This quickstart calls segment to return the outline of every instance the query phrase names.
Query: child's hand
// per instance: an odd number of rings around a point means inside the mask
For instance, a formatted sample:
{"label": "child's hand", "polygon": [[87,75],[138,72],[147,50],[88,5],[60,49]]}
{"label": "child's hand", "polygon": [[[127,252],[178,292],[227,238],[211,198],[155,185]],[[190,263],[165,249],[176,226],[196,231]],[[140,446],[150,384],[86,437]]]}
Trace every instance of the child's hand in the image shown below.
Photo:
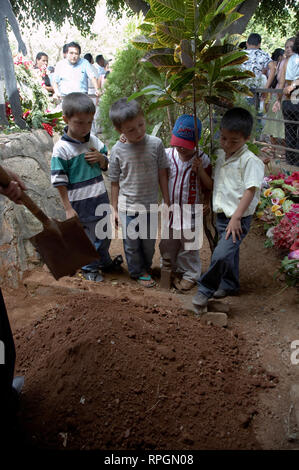
{"label": "child's hand", "polygon": [[225,239],[227,240],[231,234],[232,236],[234,244],[235,242],[236,244],[236,235],[240,241],[241,237],[242,231],[241,223],[241,219],[239,218],[235,218],[232,216],[229,223],[226,228],[226,234]]}
{"label": "child's hand", "polygon": [[281,109],[280,101],[277,100],[273,105],[272,110],[275,114],[276,113]]}
{"label": "child's hand", "polygon": [[75,217],[79,218],[77,213],[72,207],[66,210],[66,218],[69,219],[73,217]]}
{"label": "child's hand", "polygon": [[92,164],[99,163],[99,164],[102,169],[106,167],[106,161],[105,156],[96,149],[93,147],[91,147],[87,153],[85,155],[85,159],[88,163],[92,165]]}
{"label": "child's hand", "polygon": [[0,185],[0,194],[4,195],[17,204],[22,204],[21,198],[22,192],[22,191],[27,189],[25,185],[18,175],[14,173],[7,169],[6,170],[6,171],[13,179],[6,188]]}
{"label": "child's hand", "polygon": [[127,139],[125,135],[123,134],[121,134],[119,140],[119,141],[123,143],[127,143]]}
{"label": "child's hand", "polygon": [[198,157],[194,158],[194,160],[192,164],[191,171],[193,171],[198,174],[201,169],[203,168],[202,163],[202,159]]}

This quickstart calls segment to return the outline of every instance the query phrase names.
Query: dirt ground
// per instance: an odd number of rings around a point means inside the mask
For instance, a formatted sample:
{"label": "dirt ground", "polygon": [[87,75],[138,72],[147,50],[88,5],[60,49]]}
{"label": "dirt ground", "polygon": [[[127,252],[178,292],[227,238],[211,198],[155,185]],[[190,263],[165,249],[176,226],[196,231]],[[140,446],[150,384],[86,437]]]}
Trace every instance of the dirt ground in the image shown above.
{"label": "dirt ground", "polygon": [[[299,366],[291,363],[291,341],[299,340],[298,291],[292,287],[283,291],[284,281],[272,279],[279,264],[279,256],[274,250],[265,248],[261,229],[256,222],[241,248],[241,292],[239,296],[225,298],[224,303],[230,307],[227,328],[204,324],[186,307],[197,289],[186,295],[177,294],[174,289],[166,291],[157,287],[146,289],[130,279],[126,271],[120,276],[106,275],[105,282],[98,284],[83,280],[78,276],[55,281],[44,268],[29,273],[18,290],[2,288],[15,339],[17,355],[16,374],[25,376],[25,384],[21,397],[20,421],[23,441],[28,448],[125,450],[288,449],[299,449],[299,436],[290,395],[291,386],[299,383]],[[210,252],[206,240],[200,254],[204,270],[209,264]],[[121,240],[114,240],[111,249],[112,256],[123,252]],[[153,264],[157,273],[159,266],[158,247]]]}

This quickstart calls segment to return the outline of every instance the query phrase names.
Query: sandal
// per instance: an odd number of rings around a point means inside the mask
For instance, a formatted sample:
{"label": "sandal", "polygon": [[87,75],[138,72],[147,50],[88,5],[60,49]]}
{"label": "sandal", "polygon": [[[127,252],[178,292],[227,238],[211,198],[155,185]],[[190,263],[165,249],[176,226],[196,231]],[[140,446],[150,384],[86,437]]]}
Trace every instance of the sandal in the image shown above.
{"label": "sandal", "polygon": [[141,275],[137,280],[138,283],[142,285],[142,286],[148,288],[153,287],[157,284],[156,283],[152,278],[150,275],[144,276],[146,275]]}
{"label": "sandal", "polygon": [[85,279],[89,281],[100,282],[104,281],[104,279],[102,275],[97,271],[96,272],[92,271],[83,271],[82,274]]}

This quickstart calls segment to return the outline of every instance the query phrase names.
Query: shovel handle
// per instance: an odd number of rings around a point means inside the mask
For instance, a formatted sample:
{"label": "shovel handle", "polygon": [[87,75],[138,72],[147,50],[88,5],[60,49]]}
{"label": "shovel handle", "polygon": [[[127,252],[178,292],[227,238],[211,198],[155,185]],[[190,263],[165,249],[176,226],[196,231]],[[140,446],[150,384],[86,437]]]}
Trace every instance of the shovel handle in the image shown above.
{"label": "shovel handle", "polygon": [[[22,202],[37,219],[44,225],[45,225],[49,224],[50,220],[44,213],[24,191],[22,191],[21,194],[20,199]],[[5,170],[1,165],[0,168],[0,184],[5,187],[7,187],[11,181],[15,181],[14,180]]]}

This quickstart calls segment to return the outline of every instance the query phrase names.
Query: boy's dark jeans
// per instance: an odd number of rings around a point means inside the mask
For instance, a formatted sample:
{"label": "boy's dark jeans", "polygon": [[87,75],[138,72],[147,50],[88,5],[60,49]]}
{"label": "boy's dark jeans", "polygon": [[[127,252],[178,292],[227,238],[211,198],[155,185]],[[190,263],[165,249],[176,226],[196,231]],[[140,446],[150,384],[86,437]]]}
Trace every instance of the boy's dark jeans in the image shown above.
{"label": "boy's dark jeans", "polygon": [[208,297],[212,297],[215,291],[219,289],[223,289],[228,293],[237,293],[240,287],[239,280],[239,248],[242,241],[248,233],[251,224],[252,216],[242,217],[241,222],[242,232],[240,241],[237,237],[235,244],[233,242],[232,235],[225,241],[226,232],[225,230],[230,220],[222,213],[217,215],[216,222],[216,226],[219,237],[218,243],[213,253],[210,265],[207,271],[203,274],[198,282],[198,292]]}

